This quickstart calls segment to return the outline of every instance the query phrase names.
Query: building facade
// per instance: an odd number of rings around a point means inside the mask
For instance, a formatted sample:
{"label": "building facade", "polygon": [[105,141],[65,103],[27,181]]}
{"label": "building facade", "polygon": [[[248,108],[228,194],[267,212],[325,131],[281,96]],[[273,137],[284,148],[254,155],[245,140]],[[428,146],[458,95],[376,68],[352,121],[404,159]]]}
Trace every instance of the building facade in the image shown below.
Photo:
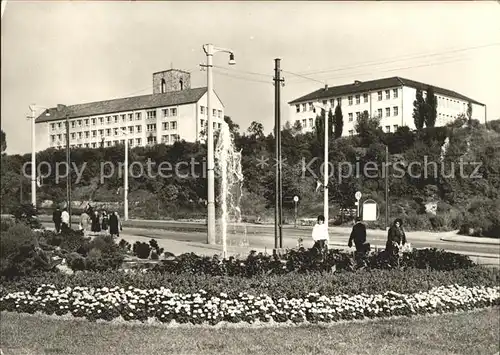
{"label": "building facade", "polygon": [[[52,147],[66,147],[66,113],[69,121],[69,142],[71,147],[85,147],[89,148],[108,147],[113,145],[124,144],[127,138],[130,147],[153,145],[158,143],[171,144],[178,140],[184,140],[190,142],[204,140],[208,116],[207,99],[207,87],[191,88],[190,73],[174,69],[153,73],[153,94],[67,106],[65,110],[50,108],[35,119],[36,145],[36,150],[40,151]],[[212,95],[212,113],[215,130],[220,128],[224,118],[224,106],[215,91]]]}
{"label": "building facade", "polygon": [[[357,81],[351,84],[322,89],[318,90],[289,102],[290,110],[288,121],[293,125],[299,122],[304,133],[314,130],[317,113],[313,103],[318,102],[324,105],[329,104],[334,114],[337,105],[341,106],[343,117],[343,136],[356,135],[355,126],[356,120],[365,110],[373,117],[379,117],[382,129],[386,132],[395,132],[399,126],[407,126],[411,129],[415,129],[413,117],[413,103],[416,97],[417,88],[422,90],[425,97],[429,85],[400,77],[393,77],[363,82]],[[486,105],[450,90],[432,86],[437,100],[437,111],[436,126],[442,126],[452,121],[461,113],[466,114],[469,102],[472,106],[472,119],[476,119],[484,124],[486,120]]]}

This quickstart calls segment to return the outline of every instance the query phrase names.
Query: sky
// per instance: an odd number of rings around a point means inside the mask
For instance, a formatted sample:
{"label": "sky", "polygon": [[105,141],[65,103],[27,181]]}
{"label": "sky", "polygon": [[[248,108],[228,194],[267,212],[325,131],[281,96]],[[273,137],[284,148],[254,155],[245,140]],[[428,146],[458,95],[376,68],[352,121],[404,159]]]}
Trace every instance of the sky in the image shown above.
{"label": "sky", "polygon": [[488,120],[500,118],[499,86],[500,80],[500,4],[496,2],[403,2],[288,2],[284,1],[246,2],[212,1],[208,2],[82,1],[9,1],[1,16],[1,127],[6,133],[8,154],[27,153],[31,151],[29,104],[36,104],[42,107],[54,107],[59,103],[68,105],[152,93],[152,73],[172,68],[191,71],[191,87],[206,86],[206,73],[198,67],[207,60],[201,46],[206,43],[233,50],[237,65],[228,67],[228,54],[218,52],[214,57],[214,87],[225,106],[225,111],[245,132],[252,121],[262,122],[267,133],[274,128],[274,59],[279,57],[285,84],[281,91],[282,124],[287,119],[289,110],[287,102],[323,87],[393,76],[400,76],[453,90],[486,104]]}

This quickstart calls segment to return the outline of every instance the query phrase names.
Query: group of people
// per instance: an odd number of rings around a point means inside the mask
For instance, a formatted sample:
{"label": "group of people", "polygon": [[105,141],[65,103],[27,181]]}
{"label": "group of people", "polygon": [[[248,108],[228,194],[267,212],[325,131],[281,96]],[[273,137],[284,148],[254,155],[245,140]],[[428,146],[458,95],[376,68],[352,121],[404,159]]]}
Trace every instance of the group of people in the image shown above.
{"label": "group of people", "polygon": [[[109,234],[113,236],[119,237],[119,234],[122,229],[122,225],[119,214],[115,211],[108,214],[106,210],[99,211],[94,209],[91,205],[88,205],[80,216],[79,226],[79,230],[83,231],[84,235],[86,235],[90,232],[93,234],[97,234],[103,232],[107,233],[109,228]],[[56,233],[64,232],[69,229],[69,214],[66,207],[61,212],[58,206],[53,213],[53,220],[55,227]]]}
{"label": "group of people", "polygon": [[[385,251],[391,254],[397,254],[402,247],[407,243],[406,236],[403,227],[403,223],[401,219],[397,217],[388,231]],[[350,248],[354,245],[357,252],[365,254],[369,252],[371,248],[370,243],[367,243],[367,237],[366,226],[362,222],[360,217],[357,216],[348,241],[348,247]],[[313,248],[320,250],[324,250],[327,249],[329,239],[327,226],[325,223],[325,217],[321,215],[317,217],[317,222],[312,231],[312,238],[314,242]]]}

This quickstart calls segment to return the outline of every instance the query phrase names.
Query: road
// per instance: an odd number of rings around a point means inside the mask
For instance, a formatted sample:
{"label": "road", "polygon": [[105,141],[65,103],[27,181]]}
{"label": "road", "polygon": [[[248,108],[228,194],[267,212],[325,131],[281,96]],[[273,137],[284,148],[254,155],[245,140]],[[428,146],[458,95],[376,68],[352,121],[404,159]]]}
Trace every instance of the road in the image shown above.
{"label": "road", "polygon": [[[149,238],[172,240],[183,242],[206,243],[206,225],[194,222],[149,221],[139,220],[131,220],[124,223],[124,234]],[[414,248],[437,248],[469,255],[494,257],[499,258],[500,247],[493,245],[442,241],[439,234],[426,232],[407,232],[407,240]],[[250,247],[269,250],[274,248],[274,225],[243,225],[233,226],[229,225],[227,240],[228,245],[237,245],[246,240]],[[299,238],[303,238],[303,246],[308,247],[312,246],[311,233],[312,227],[301,227],[285,226],[283,230],[283,248],[289,248],[296,247]],[[343,248],[347,246],[350,230],[344,227],[329,227],[331,248]],[[368,230],[368,242],[374,247],[385,248],[386,232],[382,230]],[[50,218],[42,217],[40,219],[45,227],[53,228],[53,224],[49,222]],[[78,224],[74,223],[75,230]]]}

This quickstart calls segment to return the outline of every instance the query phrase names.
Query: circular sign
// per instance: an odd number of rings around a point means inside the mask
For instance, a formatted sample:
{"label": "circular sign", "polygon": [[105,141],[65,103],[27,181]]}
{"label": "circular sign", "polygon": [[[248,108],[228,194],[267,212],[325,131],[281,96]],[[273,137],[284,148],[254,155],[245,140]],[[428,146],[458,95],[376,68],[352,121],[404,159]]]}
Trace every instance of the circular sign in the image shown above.
{"label": "circular sign", "polygon": [[355,197],[358,201],[360,199],[362,195],[360,191],[358,191],[355,193]]}
{"label": "circular sign", "polygon": [[294,202],[298,202],[299,201],[299,197],[298,196],[294,196],[293,198]]}

